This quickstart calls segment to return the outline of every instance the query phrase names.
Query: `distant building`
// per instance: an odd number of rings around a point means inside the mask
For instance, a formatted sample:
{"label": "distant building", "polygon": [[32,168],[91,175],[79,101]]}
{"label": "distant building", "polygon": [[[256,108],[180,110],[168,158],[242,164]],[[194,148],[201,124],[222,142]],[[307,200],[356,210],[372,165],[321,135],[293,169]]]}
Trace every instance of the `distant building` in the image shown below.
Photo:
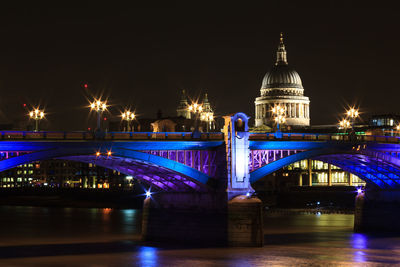
{"label": "distant building", "polygon": [[274,120],[272,112],[271,113],[272,108],[279,105],[285,109],[286,125],[293,127],[302,127],[310,125],[310,116],[309,109],[310,101],[308,97],[304,96],[304,90],[301,79],[298,73],[292,68],[288,64],[285,46],[283,42],[283,37],[281,33],[280,42],[278,48],[275,65],[272,68],[264,77],[260,91],[261,96],[256,98],[255,103],[255,126],[259,127],[263,125],[271,126],[274,125]]}
{"label": "distant building", "polygon": [[328,186],[364,186],[366,183],[357,176],[345,171],[338,167],[321,161],[308,159],[310,160],[304,160],[293,163],[261,179],[252,185],[255,190],[260,191],[265,191],[278,192],[287,190],[291,187]]}
{"label": "distant building", "polygon": [[400,117],[399,115],[389,114],[384,114],[380,115],[373,115],[369,120],[369,124],[367,132],[367,134],[374,135],[382,135],[390,136],[399,135],[400,133],[399,129],[396,127],[398,126],[400,121]]}

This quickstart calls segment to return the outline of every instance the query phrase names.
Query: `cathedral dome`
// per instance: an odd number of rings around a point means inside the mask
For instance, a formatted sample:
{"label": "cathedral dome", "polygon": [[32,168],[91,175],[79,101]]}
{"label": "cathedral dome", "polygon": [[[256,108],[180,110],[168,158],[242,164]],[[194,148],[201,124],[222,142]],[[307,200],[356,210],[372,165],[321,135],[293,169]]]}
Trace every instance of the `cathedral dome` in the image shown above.
{"label": "cathedral dome", "polygon": [[274,66],[264,77],[262,84],[262,89],[279,88],[296,88],[303,89],[301,78],[297,72],[286,64],[280,64]]}
{"label": "cathedral dome", "polygon": [[294,88],[303,89],[302,82],[300,77],[298,73],[292,68],[288,65],[286,52],[282,34],[281,35],[280,42],[277,53],[276,62],[272,69],[265,75],[263,80],[261,89],[284,88]]}

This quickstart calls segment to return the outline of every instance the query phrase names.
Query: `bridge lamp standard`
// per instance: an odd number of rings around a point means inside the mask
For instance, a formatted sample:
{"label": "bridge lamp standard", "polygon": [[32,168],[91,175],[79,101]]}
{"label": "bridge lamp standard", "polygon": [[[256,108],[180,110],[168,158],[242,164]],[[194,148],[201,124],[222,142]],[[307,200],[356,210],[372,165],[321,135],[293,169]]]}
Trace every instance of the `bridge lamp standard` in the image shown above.
{"label": "bridge lamp standard", "polygon": [[197,103],[192,103],[192,104],[188,106],[188,111],[195,114],[195,131],[198,130],[198,118],[201,113],[202,113],[203,109],[202,105]]}
{"label": "bridge lamp standard", "polygon": [[106,101],[102,101],[99,99],[91,103],[90,106],[91,110],[93,110],[97,112],[97,131],[100,131],[101,115],[107,108],[107,106]]}
{"label": "bridge lamp standard", "polygon": [[128,121],[127,122],[127,126],[126,130],[129,132],[130,129],[133,133],[133,125],[131,125],[131,121],[135,119],[136,117],[134,113],[128,110],[129,111],[126,111],[121,114],[122,120]]}
{"label": "bridge lamp standard", "polygon": [[341,119],[343,120],[339,121],[339,128],[343,128],[345,131],[346,133],[347,127],[348,129],[351,125],[350,121],[346,119]]}
{"label": "bridge lamp standard", "polygon": [[346,113],[349,118],[350,122],[351,129],[352,128],[353,128],[355,120],[359,115],[359,113],[357,109],[351,108],[350,108]]}
{"label": "bridge lamp standard", "polygon": [[206,122],[207,128],[207,133],[210,129],[211,131],[211,126],[214,118],[214,114],[211,112],[202,112],[200,118],[201,120]]}
{"label": "bridge lamp standard", "polygon": [[271,110],[274,116],[274,120],[277,126],[277,130],[275,134],[275,137],[278,138],[282,138],[282,133],[280,129],[280,125],[286,122],[285,113],[286,112],[285,108],[278,105],[276,106],[271,109],[273,110]]}
{"label": "bridge lamp standard", "polygon": [[36,109],[32,111],[29,114],[29,116],[30,118],[35,120],[35,130],[33,131],[37,132],[39,127],[39,121],[44,118],[44,111],[42,110]]}

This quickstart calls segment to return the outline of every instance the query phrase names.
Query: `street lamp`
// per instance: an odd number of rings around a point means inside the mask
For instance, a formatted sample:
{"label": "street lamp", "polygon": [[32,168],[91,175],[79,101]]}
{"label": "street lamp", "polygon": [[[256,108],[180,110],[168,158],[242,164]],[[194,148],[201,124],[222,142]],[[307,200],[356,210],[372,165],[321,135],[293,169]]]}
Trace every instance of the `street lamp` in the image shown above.
{"label": "street lamp", "polygon": [[351,108],[346,112],[347,115],[350,119],[350,124],[351,128],[353,128],[355,119],[359,116],[359,113],[357,109]]}
{"label": "street lamp", "polygon": [[277,138],[281,138],[282,136],[282,134],[280,130],[280,124],[282,124],[286,122],[285,113],[286,112],[284,107],[282,107],[279,105],[275,106],[271,110],[274,116],[274,120],[277,125],[277,130],[275,135]]}
{"label": "street lamp", "polygon": [[190,105],[189,104],[188,111],[195,114],[195,131],[199,130],[198,129],[198,121],[197,123],[198,119],[200,113],[201,114],[203,110],[203,109],[202,105],[197,103],[194,103]]}
{"label": "street lamp", "polygon": [[207,131],[211,130],[211,126],[214,118],[214,116],[212,112],[202,112],[200,118],[201,120],[206,122],[207,126]]}
{"label": "street lamp", "polygon": [[[132,112],[128,110],[129,111],[126,111],[121,114],[122,120],[126,120],[127,122],[127,130],[128,132],[131,124],[131,121],[135,119],[135,114]],[[131,127],[131,131],[133,132],[133,124]]]}
{"label": "street lamp", "polygon": [[107,109],[107,105],[105,100],[104,102],[98,99],[91,103],[90,106],[91,110],[93,110],[97,112],[97,131],[100,131],[101,116],[102,112],[106,110]]}
{"label": "street lamp", "polygon": [[35,120],[35,130],[33,131],[37,132],[39,127],[39,120],[40,120],[44,118],[44,111],[42,110],[36,109],[32,111],[29,114],[29,116],[30,118]]}
{"label": "street lamp", "polygon": [[346,132],[346,129],[350,127],[351,125],[350,121],[345,119],[341,119],[343,120],[339,121],[339,126],[344,129],[345,129]]}

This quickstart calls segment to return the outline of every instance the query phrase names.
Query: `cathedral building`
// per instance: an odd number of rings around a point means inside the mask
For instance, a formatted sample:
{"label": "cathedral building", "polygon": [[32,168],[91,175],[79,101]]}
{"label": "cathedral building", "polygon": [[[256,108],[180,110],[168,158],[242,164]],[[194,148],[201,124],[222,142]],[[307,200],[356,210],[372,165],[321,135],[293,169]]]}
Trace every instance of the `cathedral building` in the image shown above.
{"label": "cathedral building", "polygon": [[310,125],[310,116],[309,109],[310,101],[308,97],[304,96],[304,90],[300,76],[293,68],[288,65],[287,54],[283,40],[282,32],[281,34],[275,64],[269,72],[264,77],[260,91],[262,96],[256,98],[255,103],[255,126],[258,127],[263,125],[274,126],[274,117],[272,113],[272,109],[277,106],[283,107],[285,111],[286,125],[293,127],[302,127]]}

